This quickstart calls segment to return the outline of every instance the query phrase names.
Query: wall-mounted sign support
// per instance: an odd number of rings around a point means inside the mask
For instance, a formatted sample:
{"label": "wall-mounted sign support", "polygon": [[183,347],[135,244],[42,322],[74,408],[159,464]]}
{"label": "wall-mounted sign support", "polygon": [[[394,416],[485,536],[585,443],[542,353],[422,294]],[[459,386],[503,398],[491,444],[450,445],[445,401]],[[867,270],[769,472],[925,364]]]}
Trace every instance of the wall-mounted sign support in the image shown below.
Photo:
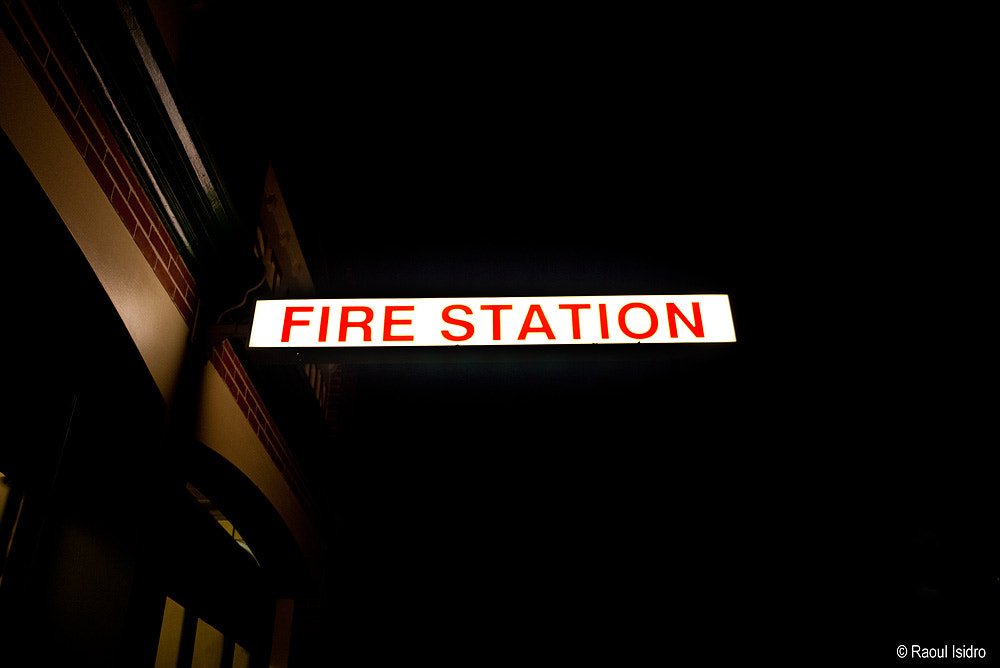
{"label": "wall-mounted sign support", "polygon": [[258,300],[248,343],[251,348],[298,347],[362,347],[534,345],[549,344],[734,342],[736,338],[728,295],[704,294],[696,295],[590,296],[489,298],[439,298]]}

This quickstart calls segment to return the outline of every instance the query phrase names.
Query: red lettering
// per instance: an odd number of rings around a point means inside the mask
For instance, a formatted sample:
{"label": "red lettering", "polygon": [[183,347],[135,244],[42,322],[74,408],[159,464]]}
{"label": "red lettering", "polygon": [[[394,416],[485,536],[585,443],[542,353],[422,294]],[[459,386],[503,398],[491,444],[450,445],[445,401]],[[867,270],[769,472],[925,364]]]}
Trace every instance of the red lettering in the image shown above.
{"label": "red lettering", "polygon": [[601,337],[603,339],[609,339],[609,331],[607,309],[607,305],[602,303],[599,306],[599,313]]}
{"label": "red lettering", "polygon": [[465,334],[461,335],[456,335],[451,333],[446,330],[441,330],[442,336],[449,341],[458,342],[465,341],[471,338],[474,333],[474,326],[470,323],[466,321],[456,319],[450,316],[450,312],[456,309],[460,309],[467,315],[473,315],[473,309],[463,305],[451,305],[444,308],[442,312],[442,320],[448,324],[462,326],[465,330]]}
{"label": "red lettering", "polygon": [[671,338],[678,338],[678,332],[675,318],[679,318],[696,337],[701,338],[705,337],[699,302],[692,302],[694,324],[687,320],[674,303],[666,303],[668,322],[669,334]]}
{"label": "red lettering", "polygon": [[493,311],[493,341],[499,341],[501,337],[500,319],[502,310],[513,310],[513,305],[481,305],[479,309],[484,310]]}
{"label": "red lettering", "polygon": [[393,311],[413,311],[415,307],[411,306],[386,306],[383,331],[383,341],[414,341],[414,335],[392,335],[391,330],[393,325],[411,325],[413,320],[396,320],[392,318]]}
{"label": "red lettering", "polygon": [[[370,324],[373,318],[373,311],[370,307],[360,306],[344,306],[342,309],[338,339],[341,343],[346,341],[347,331],[348,327],[360,327],[363,331],[363,341],[372,341],[372,337]],[[349,317],[351,312],[359,312],[365,315],[361,322],[350,322]]]}
{"label": "red lettering", "polygon": [[[545,333],[548,339],[553,340],[556,338],[548,322],[545,317],[540,305],[536,304],[530,305],[518,337],[519,342],[525,340],[528,333],[537,332]],[[539,317],[540,325],[536,327],[529,326],[533,317],[536,313]]]}
{"label": "red lettering", "polygon": [[290,341],[291,326],[306,326],[310,324],[310,320],[294,320],[295,313],[302,312],[312,312],[314,307],[300,307],[288,306],[285,310],[282,333],[281,342],[285,343]]}
{"label": "red lettering", "polygon": [[582,309],[590,309],[590,304],[560,304],[558,309],[568,309],[571,311],[572,323],[572,335],[574,340],[581,339],[579,312]]}
{"label": "red lettering", "polygon": [[320,342],[326,342],[327,340],[329,320],[330,308],[329,306],[323,306],[321,309],[321,316],[318,340]]}
{"label": "red lettering", "polygon": [[[654,310],[646,304],[638,302],[632,302],[622,307],[618,315],[618,323],[622,332],[631,338],[638,339],[645,339],[651,337],[656,331],[658,327],[658,319]],[[646,311],[650,318],[650,326],[648,330],[642,333],[637,333],[633,332],[627,327],[626,320],[626,313],[633,308],[641,308]]]}

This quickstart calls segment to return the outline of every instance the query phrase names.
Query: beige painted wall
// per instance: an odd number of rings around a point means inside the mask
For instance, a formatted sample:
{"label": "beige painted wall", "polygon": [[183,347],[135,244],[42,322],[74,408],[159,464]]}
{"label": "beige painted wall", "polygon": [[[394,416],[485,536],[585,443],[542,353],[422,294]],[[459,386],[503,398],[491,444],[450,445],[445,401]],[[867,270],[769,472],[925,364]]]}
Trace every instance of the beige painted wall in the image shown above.
{"label": "beige painted wall", "polygon": [[[6,37],[0,32],[0,128],[7,135],[29,167],[85,255],[129,331],[167,404],[171,405],[176,389],[189,334],[187,325],[141,253],[96,180],[22,64]],[[245,418],[219,375],[209,363],[206,368],[196,437],[231,462],[258,486],[288,525],[317,574],[322,551],[319,534]]]}
{"label": "beige painted wall", "polygon": [[27,164],[83,252],[121,317],[168,405],[172,404],[188,335],[188,327],[54,113],[44,99],[8,40],[0,32],[0,126]]}
{"label": "beige painted wall", "polygon": [[247,420],[225,382],[212,364],[207,364],[204,369],[199,409],[196,427],[196,438],[232,463],[258,487],[283,519],[306,556],[315,576],[319,575],[321,566],[322,542],[315,527]]}

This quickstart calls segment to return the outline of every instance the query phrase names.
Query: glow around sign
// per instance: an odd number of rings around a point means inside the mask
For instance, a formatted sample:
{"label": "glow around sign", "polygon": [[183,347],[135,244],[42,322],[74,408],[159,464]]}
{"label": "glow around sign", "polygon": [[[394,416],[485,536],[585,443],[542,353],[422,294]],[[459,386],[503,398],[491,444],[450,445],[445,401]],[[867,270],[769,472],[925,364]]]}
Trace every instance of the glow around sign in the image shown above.
{"label": "glow around sign", "polygon": [[554,344],[732,342],[736,340],[728,295],[703,294],[697,295],[589,296],[548,297],[309,300],[262,300],[257,302],[249,343],[250,347],[369,347],[382,346],[527,345]]}

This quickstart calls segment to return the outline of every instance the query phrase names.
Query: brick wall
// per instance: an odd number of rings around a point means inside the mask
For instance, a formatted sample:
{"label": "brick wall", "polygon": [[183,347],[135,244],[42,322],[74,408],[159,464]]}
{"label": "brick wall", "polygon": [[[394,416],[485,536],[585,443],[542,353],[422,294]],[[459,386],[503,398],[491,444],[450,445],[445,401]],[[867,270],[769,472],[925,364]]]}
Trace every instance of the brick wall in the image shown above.
{"label": "brick wall", "polygon": [[229,341],[225,340],[213,348],[211,362],[222,378],[266,450],[281,472],[287,482],[302,503],[307,512],[311,513],[315,508],[300,471],[285,441]]}
{"label": "brick wall", "polygon": [[[197,286],[95,104],[68,63],[68,59],[59,55],[60,49],[30,9],[31,4],[18,0],[0,0],[0,28],[14,47],[44,97],[60,121],[165,290],[189,326],[193,325],[197,293]],[[228,341],[224,341],[213,349],[212,363],[222,376],[241,409],[269,454],[308,512],[313,510],[303,479],[285,442]]]}
{"label": "brick wall", "polygon": [[26,4],[20,0],[6,0],[0,11],[0,25],[63,126],[166,291],[189,326],[193,321],[197,292],[195,282],[134,174],[92,99],[64,58],[60,58],[58,45],[53,43]]}

